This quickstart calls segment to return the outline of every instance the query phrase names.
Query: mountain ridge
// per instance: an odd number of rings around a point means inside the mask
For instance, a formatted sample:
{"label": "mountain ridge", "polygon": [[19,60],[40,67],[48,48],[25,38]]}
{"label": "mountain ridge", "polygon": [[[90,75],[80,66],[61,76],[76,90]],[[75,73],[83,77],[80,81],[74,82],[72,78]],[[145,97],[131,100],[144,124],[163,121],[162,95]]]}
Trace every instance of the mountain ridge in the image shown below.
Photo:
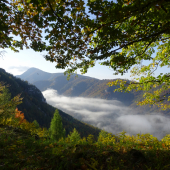
{"label": "mountain ridge", "polygon": [[[62,75],[58,75],[58,73],[48,73],[48,78],[46,75],[46,72],[41,72],[42,77],[43,77],[43,80],[41,78],[41,80],[37,78],[38,76],[35,72],[35,68],[30,68],[30,69],[21,75],[16,77],[23,78],[32,84],[36,86],[41,92],[46,90],[49,88],[56,90],[59,95],[62,95],[72,97],[83,97],[98,98],[112,100],[112,99],[116,99],[120,101],[123,101],[124,104],[128,106],[131,105],[134,98],[134,94],[131,92],[129,93],[113,92],[116,87],[114,86],[110,87],[106,84],[110,81],[116,80],[117,79],[110,80],[104,79],[106,80],[100,80],[95,78],[79,75],[76,78],[76,74],[70,76],[69,82],[67,79],[67,76]],[[25,78],[24,75],[28,75]],[[50,78],[49,77],[53,76],[54,77]],[[44,78],[43,74],[45,75]],[[34,74],[31,73],[34,72]]]}
{"label": "mountain ridge", "polygon": [[[62,95],[70,97],[80,97],[97,98],[109,100],[117,100],[121,102],[125,105],[132,108],[137,109],[138,109],[140,114],[148,114],[152,112],[156,112],[159,110],[160,113],[167,114],[169,113],[170,109],[169,109],[165,111],[161,110],[156,106],[145,105],[143,106],[137,106],[135,101],[141,101],[142,97],[143,91],[139,91],[135,92],[135,90],[132,91],[128,93],[122,92],[114,92],[114,90],[119,86],[113,86],[109,87],[107,84],[108,82],[117,80],[118,79],[106,80],[108,79],[100,80],[95,78],[79,75],[75,78],[76,74],[72,75],[71,76],[69,81],[67,80],[67,76],[64,76],[64,74],[57,75],[59,73],[56,73],[56,77],[55,76],[51,79],[48,78],[48,79],[44,77],[44,80],[37,80],[37,75],[29,75],[29,79],[27,79],[27,81],[31,79],[33,80],[28,82],[31,83],[35,85],[41,92],[46,90],[49,88],[56,90],[59,95]],[[22,75],[18,76],[19,78],[23,77],[24,72]],[[31,70],[35,70],[34,68],[30,68],[29,71]],[[129,80],[125,80],[129,82],[131,81]],[[50,73],[48,74],[52,74],[54,73]]]}
{"label": "mountain ridge", "polygon": [[[53,80],[53,78],[55,78],[59,76],[63,76],[67,77],[67,76],[63,74],[65,73],[60,72],[62,73],[49,73],[45,71],[41,70],[37,68],[31,67],[33,68],[30,68],[22,74],[20,75],[16,75],[16,77],[21,78],[21,79],[29,81],[31,83],[38,81],[45,80]],[[83,75],[76,74],[75,73],[70,76],[72,77],[76,77],[76,75],[80,76],[79,77]],[[87,76],[82,76],[85,77],[89,77]]]}

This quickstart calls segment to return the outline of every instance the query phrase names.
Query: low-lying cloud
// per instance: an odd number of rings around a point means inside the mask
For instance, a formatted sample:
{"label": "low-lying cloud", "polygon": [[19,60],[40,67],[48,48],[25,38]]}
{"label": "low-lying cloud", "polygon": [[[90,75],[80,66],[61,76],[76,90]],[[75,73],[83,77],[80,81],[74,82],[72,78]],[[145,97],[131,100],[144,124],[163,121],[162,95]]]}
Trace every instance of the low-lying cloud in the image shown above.
{"label": "low-lying cloud", "polygon": [[168,126],[170,118],[163,116],[158,113],[152,113],[152,115],[136,115],[139,113],[135,110],[133,110],[125,106],[120,102],[116,100],[108,100],[92,98],[74,97],[69,97],[58,95],[56,90],[48,89],[42,93],[46,99],[47,103],[48,103],[70,115],[79,120],[87,123],[116,135],[124,130],[127,132],[126,135],[135,135],[139,133],[144,134],[148,133],[160,140],[167,134],[170,134],[170,127]]}

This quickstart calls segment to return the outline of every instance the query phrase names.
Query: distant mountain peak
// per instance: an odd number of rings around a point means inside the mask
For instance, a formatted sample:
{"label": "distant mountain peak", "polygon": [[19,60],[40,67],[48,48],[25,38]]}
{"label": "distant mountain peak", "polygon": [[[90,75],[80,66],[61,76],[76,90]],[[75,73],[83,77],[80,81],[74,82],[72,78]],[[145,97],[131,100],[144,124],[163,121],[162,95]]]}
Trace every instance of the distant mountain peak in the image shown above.
{"label": "distant mountain peak", "polygon": [[33,68],[30,68],[22,74],[20,75],[15,76],[22,79],[22,80],[26,80],[30,83],[32,84],[33,83],[37,81],[51,80],[52,78],[65,74],[63,73],[49,73],[41,70],[37,68],[31,67]]}

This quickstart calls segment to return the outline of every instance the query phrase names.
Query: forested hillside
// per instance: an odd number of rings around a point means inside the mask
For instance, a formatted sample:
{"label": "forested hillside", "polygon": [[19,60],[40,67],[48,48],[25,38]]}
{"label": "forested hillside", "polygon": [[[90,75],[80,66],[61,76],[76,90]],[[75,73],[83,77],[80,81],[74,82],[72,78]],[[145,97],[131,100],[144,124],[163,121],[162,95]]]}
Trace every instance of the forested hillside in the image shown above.
{"label": "forested hillside", "polygon": [[[45,127],[48,129],[50,125],[50,123],[56,108],[46,103],[46,101],[44,97],[41,92],[36,86],[32,85],[26,81],[24,81],[19,78],[14,77],[13,75],[8,73],[3,69],[1,67],[0,72],[0,81],[4,81],[5,85],[10,85],[10,87],[8,88],[12,98],[17,95],[21,93],[21,98],[23,98],[23,104],[22,102],[19,106],[18,104],[18,110],[22,111],[24,114],[26,120],[30,122],[32,122],[35,120],[38,122],[41,127]],[[75,128],[77,129],[81,136],[82,137],[86,137],[90,134],[93,134],[96,139],[100,131],[101,130],[92,126],[79,121],[75,119],[71,116],[67,114],[60,110],[59,111],[60,116],[61,114],[63,126],[66,130],[66,134],[68,135]]]}

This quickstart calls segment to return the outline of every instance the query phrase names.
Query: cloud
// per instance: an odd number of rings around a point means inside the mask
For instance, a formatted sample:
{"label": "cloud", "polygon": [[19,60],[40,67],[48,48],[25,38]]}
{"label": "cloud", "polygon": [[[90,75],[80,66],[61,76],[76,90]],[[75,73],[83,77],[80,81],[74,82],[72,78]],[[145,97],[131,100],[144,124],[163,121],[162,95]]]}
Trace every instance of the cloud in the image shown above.
{"label": "cloud", "polygon": [[96,127],[100,128],[117,135],[119,133],[123,131],[123,130],[127,132],[126,135],[135,135],[139,133],[144,134],[148,133],[160,140],[169,132],[170,134],[170,127],[168,126],[170,118],[163,116],[158,113],[152,113],[152,115],[138,115],[137,110],[133,110],[125,106],[120,102],[116,100],[108,100],[92,98],[73,97],[69,97],[58,95],[56,90],[48,89],[42,93],[46,99],[47,103],[48,103],[70,115],[79,120],[90,124]]}
{"label": "cloud", "polygon": [[16,72],[21,73],[21,74],[29,69],[31,67],[25,66],[20,66],[22,65],[18,66],[12,66],[8,67],[8,69],[10,72],[14,72],[12,71]]}

